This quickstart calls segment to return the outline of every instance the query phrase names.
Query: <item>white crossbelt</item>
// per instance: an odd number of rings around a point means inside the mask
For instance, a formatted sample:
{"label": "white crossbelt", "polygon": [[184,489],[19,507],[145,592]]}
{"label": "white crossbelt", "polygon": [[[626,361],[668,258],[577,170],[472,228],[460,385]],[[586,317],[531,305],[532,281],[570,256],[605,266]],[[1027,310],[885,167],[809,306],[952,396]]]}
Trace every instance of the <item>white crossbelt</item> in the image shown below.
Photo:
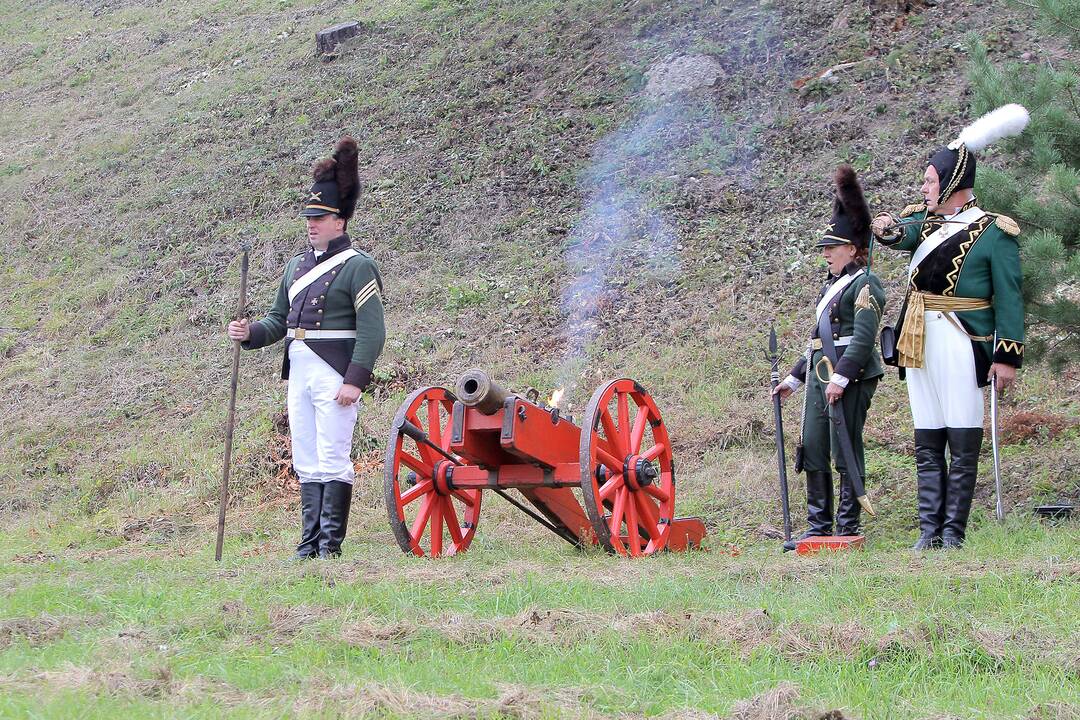
{"label": "white crossbelt", "polygon": [[[842,336],[832,341],[835,347],[844,347],[850,345],[853,339],[853,336]],[[818,338],[813,339],[813,349],[818,350],[822,349],[822,343],[819,337]]]}
{"label": "white crossbelt", "polygon": [[302,328],[291,328],[287,330],[287,337],[299,340],[340,339],[353,339],[357,335],[355,330],[314,330]]}

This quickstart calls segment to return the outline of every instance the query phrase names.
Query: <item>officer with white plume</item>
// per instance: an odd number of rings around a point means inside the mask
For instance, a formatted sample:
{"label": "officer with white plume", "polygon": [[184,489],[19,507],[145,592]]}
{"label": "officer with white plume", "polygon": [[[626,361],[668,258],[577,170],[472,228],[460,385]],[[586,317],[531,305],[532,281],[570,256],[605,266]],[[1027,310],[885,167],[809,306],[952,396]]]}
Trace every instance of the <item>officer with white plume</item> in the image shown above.
{"label": "officer with white plume", "polygon": [[1018,237],[1021,230],[1013,219],[978,208],[973,191],[976,171],[976,154],[999,139],[1019,134],[1029,122],[1027,110],[1013,103],[988,113],[964,129],[955,140],[931,153],[923,178],[923,203],[908,206],[896,217],[882,213],[873,221],[873,230],[883,244],[911,254],[907,292],[896,329],[895,354],[883,347],[886,362],[898,366],[907,385],[914,423],[920,536],[913,549],[954,548],[963,544],[975,486],[983,432],[984,408],[983,388],[993,382],[998,392],[1013,384],[1024,352],[1024,317]]}

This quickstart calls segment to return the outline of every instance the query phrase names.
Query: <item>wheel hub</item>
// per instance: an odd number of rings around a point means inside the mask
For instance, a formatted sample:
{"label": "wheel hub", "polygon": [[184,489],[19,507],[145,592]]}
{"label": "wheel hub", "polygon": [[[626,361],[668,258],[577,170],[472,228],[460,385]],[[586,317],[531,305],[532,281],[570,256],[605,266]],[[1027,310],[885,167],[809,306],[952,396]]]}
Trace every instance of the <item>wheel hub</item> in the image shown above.
{"label": "wheel hub", "polygon": [[630,455],[624,459],[623,471],[627,484],[632,490],[638,490],[655,482],[659,476],[657,469],[650,461],[640,456]]}
{"label": "wheel hub", "polygon": [[450,484],[451,480],[453,464],[448,461],[444,460],[436,464],[433,476],[433,482],[436,492],[441,495],[450,495],[452,491]]}

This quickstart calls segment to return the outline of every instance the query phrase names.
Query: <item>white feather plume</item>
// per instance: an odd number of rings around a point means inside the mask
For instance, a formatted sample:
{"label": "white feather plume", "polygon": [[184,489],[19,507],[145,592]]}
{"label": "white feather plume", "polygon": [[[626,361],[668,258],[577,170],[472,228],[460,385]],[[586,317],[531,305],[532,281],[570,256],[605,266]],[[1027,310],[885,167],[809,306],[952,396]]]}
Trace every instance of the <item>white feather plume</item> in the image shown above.
{"label": "white feather plume", "polygon": [[1029,113],[1023,106],[1014,103],[1002,106],[984,115],[966,127],[950,147],[963,143],[970,152],[978,152],[1001,138],[1014,136],[1020,134],[1027,125],[1030,119]]}

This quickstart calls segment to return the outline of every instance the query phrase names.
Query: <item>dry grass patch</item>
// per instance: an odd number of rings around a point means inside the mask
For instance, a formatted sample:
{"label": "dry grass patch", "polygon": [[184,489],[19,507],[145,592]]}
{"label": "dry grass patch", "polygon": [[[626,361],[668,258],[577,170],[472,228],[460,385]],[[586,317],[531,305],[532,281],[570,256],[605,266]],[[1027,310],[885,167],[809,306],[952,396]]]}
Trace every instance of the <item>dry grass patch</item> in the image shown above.
{"label": "dry grass patch", "polygon": [[797,704],[800,694],[798,686],[789,682],[783,682],[771,689],[747,700],[738,702],[732,707],[731,720],[846,720],[845,715],[839,710],[835,709],[822,712],[811,711]]}
{"label": "dry grass patch", "polygon": [[53,692],[67,690],[87,691],[96,694],[160,699],[171,694],[175,685],[171,671],[167,666],[156,667],[149,678],[137,678],[126,670],[100,670],[69,664],[59,670],[40,672],[23,679],[12,677],[0,679],[0,687],[13,691]]}
{"label": "dry grass patch", "polygon": [[341,639],[347,644],[354,647],[371,648],[386,648],[395,643],[409,638],[416,630],[413,626],[401,622],[383,623],[371,618],[367,618],[347,623],[341,630]]}
{"label": "dry grass patch", "polygon": [[19,617],[0,621],[0,651],[22,639],[33,647],[39,647],[60,639],[72,628],[96,624],[94,620],[83,617],[71,616],[54,616],[47,614],[43,614],[33,617]]}
{"label": "dry grass patch", "polygon": [[579,718],[602,718],[581,703],[579,693],[570,691],[540,692],[519,685],[502,685],[497,699],[471,699],[456,695],[437,695],[419,692],[405,687],[375,684],[359,686],[313,683],[307,686],[293,705],[293,711],[302,716],[322,716],[336,714],[355,716],[387,715],[405,718],[477,718],[496,717],[529,720],[556,717]]}
{"label": "dry grass patch", "polygon": [[329,611],[328,609],[306,605],[296,606],[273,606],[268,612],[269,630],[272,635],[281,640],[291,640],[303,629],[304,625],[310,623],[313,618],[324,618]]}
{"label": "dry grass patch", "polygon": [[849,621],[838,625],[809,626],[802,623],[794,623],[778,633],[777,642],[779,651],[787,658],[795,662],[818,657],[822,655],[837,656],[846,660],[854,659],[862,649],[870,642],[871,634],[870,630],[856,621]]}

